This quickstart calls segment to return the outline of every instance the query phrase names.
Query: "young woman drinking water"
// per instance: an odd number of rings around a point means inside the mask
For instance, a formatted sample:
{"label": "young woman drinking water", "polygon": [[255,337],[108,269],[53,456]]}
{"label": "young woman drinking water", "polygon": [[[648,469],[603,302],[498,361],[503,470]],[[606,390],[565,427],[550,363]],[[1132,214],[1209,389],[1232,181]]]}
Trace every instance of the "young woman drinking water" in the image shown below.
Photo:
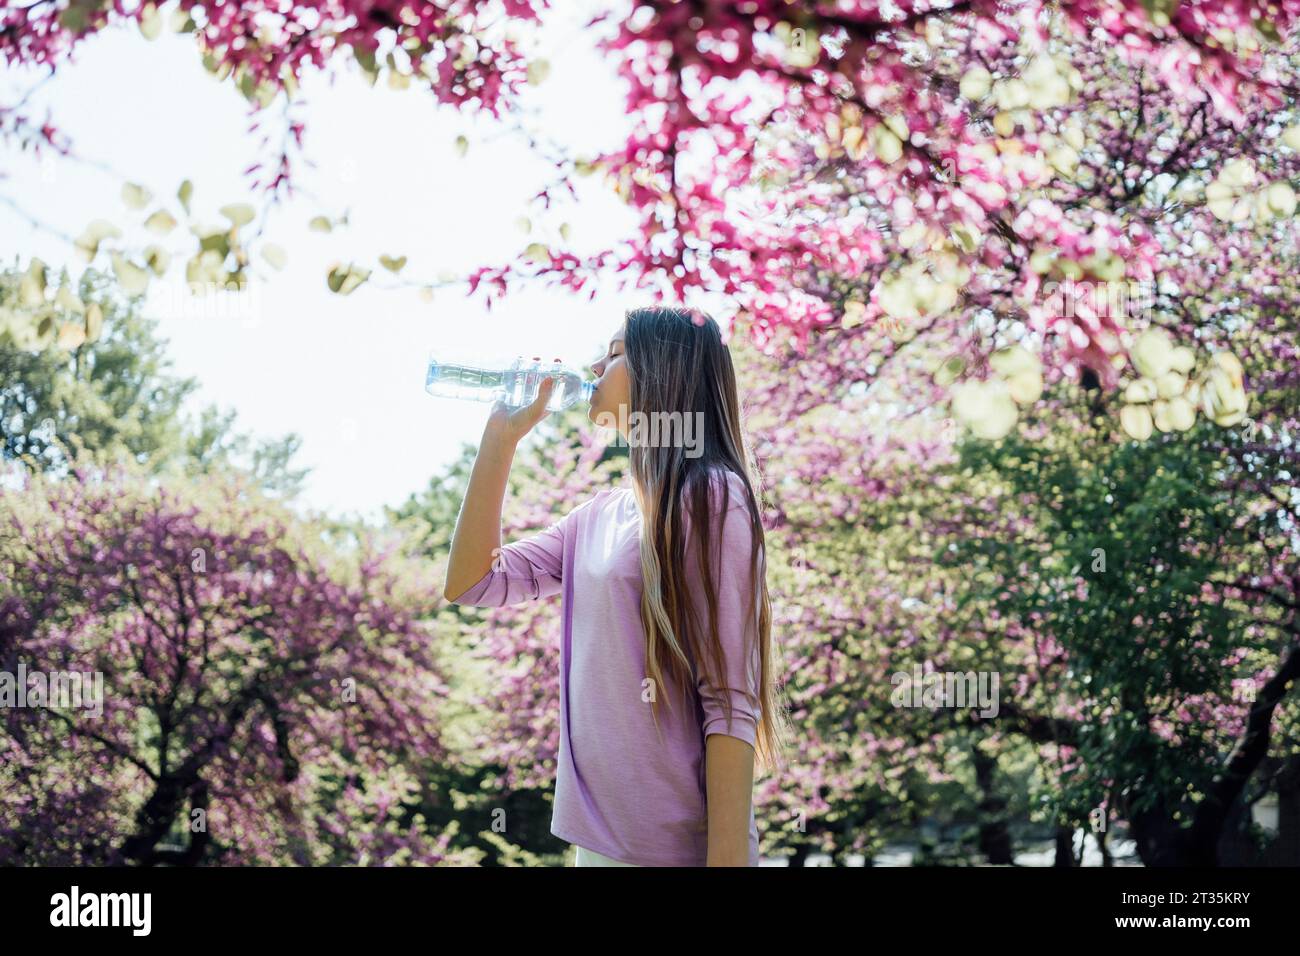
{"label": "young woman drinking water", "polygon": [[[751,796],[755,770],[781,766],[786,719],[775,685],[764,540],[730,353],[713,318],[684,310],[655,308],[630,311],[592,371],[597,380],[588,417],[629,437],[630,485],[599,490],[545,530],[501,547],[501,506],[516,445],[546,414],[553,383],[548,378],[532,405],[512,410],[498,402],[489,417],[453,537],[443,593],[457,604],[492,608],[562,594],[563,623],[560,654],[560,740],[551,833],[576,846],[577,865],[688,866],[757,866],[760,858]],[[663,429],[637,428],[656,414]],[[681,427],[684,416],[693,416],[694,429]]]}

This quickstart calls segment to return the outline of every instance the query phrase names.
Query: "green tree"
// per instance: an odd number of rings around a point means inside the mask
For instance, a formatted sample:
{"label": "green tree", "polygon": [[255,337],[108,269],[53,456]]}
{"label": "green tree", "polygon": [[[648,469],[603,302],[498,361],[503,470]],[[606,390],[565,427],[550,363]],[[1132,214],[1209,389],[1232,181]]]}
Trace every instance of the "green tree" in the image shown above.
{"label": "green tree", "polygon": [[1121,441],[1103,428],[1106,418],[1076,407],[1074,420],[1055,422],[1049,438],[1033,442],[1016,433],[1001,441],[964,443],[961,467],[1003,483],[1007,500],[1022,503],[1020,512],[993,519],[988,508],[977,509],[936,555],[939,565],[969,570],[971,585],[961,600],[994,609],[1001,619],[1033,633],[1037,662],[1001,709],[1002,718],[1031,739],[1053,746],[1057,780],[1042,796],[1062,824],[1084,826],[1097,808],[1128,821],[1146,864],[1214,864],[1219,839],[1245,785],[1266,756],[1288,757],[1297,747],[1295,703],[1284,696],[1287,677],[1295,668],[1294,627],[1278,607],[1251,599],[1244,585],[1269,570],[1269,556],[1261,541],[1290,535],[1282,526],[1262,534],[1258,491],[1233,479],[1232,451],[1243,435],[1201,421],[1185,432],[1162,434],[1147,441]]}
{"label": "green tree", "polygon": [[[105,463],[126,457],[154,472],[170,469],[203,475],[218,467],[237,467],[254,475],[264,490],[290,499],[297,495],[308,470],[290,467],[301,441],[294,433],[275,440],[258,440],[235,430],[235,415],[207,405],[192,422],[184,413],[184,405],[198,386],[197,380],[172,375],[164,341],[156,336],[156,322],[141,313],[141,298],[123,295],[112,276],[88,269],[72,294],[66,271],[62,274],[59,293],[46,303],[44,267],[34,262],[32,268],[9,267],[0,271],[0,457],[46,473],[65,474],[72,451],[83,450],[91,460]],[[36,340],[23,336],[16,315],[34,298],[51,322]],[[58,326],[60,315],[72,317]]]}

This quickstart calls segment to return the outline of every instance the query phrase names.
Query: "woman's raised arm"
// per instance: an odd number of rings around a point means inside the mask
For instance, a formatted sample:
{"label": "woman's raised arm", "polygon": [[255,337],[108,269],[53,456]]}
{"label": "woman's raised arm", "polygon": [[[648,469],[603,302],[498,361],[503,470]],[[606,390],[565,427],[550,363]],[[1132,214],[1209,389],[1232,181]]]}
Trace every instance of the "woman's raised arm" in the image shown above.
{"label": "woman's raised arm", "polygon": [[500,401],[494,406],[485,428],[453,535],[443,590],[444,597],[454,602],[492,570],[494,555],[501,546],[501,512],[508,477],[518,443],[549,411],[546,407],[554,387],[554,379],[549,377],[540,384],[538,396],[531,405],[513,410]]}

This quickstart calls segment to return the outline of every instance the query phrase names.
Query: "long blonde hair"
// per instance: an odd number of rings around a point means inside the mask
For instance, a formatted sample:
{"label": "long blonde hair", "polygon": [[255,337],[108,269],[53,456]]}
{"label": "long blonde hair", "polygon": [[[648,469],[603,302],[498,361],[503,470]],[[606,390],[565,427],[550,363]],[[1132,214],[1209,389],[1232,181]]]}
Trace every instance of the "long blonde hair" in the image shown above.
{"label": "long blonde hair", "polygon": [[[630,407],[642,419],[663,413],[680,413],[703,425],[693,438],[701,444],[690,457],[680,445],[630,442],[629,457],[634,490],[643,520],[640,548],[643,584],[641,614],[645,635],[646,672],[655,687],[665,687],[664,669],[682,691],[697,675],[697,661],[714,687],[724,685],[723,651],[717,628],[718,605],[711,560],[712,538],[731,506],[726,481],[720,505],[711,490],[716,472],[735,472],[743,483],[754,543],[750,558],[750,597],[762,596],[741,606],[758,607],[759,705],[761,713],[755,741],[756,767],[767,771],[783,765],[787,715],[775,682],[770,600],[766,579],[766,548],[754,475],[758,472],[742,432],[741,411],[731,354],[714,319],[699,311],[665,308],[645,308],[628,311],[624,333],[630,388]],[[687,587],[687,573],[699,570],[706,598],[708,627],[703,627]],[[699,562],[688,572],[683,533],[683,502],[687,507]],[[723,693],[727,721],[732,719],[731,695]],[[652,713],[658,728],[658,696],[652,702]]]}

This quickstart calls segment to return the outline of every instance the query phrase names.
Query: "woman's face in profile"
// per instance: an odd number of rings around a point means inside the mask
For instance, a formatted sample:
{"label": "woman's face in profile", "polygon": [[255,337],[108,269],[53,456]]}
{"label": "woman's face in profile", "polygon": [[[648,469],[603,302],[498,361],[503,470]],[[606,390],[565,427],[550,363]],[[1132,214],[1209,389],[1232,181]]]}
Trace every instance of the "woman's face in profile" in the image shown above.
{"label": "woman's face in profile", "polygon": [[625,421],[630,405],[630,387],[625,354],[624,325],[611,337],[603,357],[591,365],[591,370],[597,383],[590,402],[589,419],[598,426],[616,428],[624,434]]}

